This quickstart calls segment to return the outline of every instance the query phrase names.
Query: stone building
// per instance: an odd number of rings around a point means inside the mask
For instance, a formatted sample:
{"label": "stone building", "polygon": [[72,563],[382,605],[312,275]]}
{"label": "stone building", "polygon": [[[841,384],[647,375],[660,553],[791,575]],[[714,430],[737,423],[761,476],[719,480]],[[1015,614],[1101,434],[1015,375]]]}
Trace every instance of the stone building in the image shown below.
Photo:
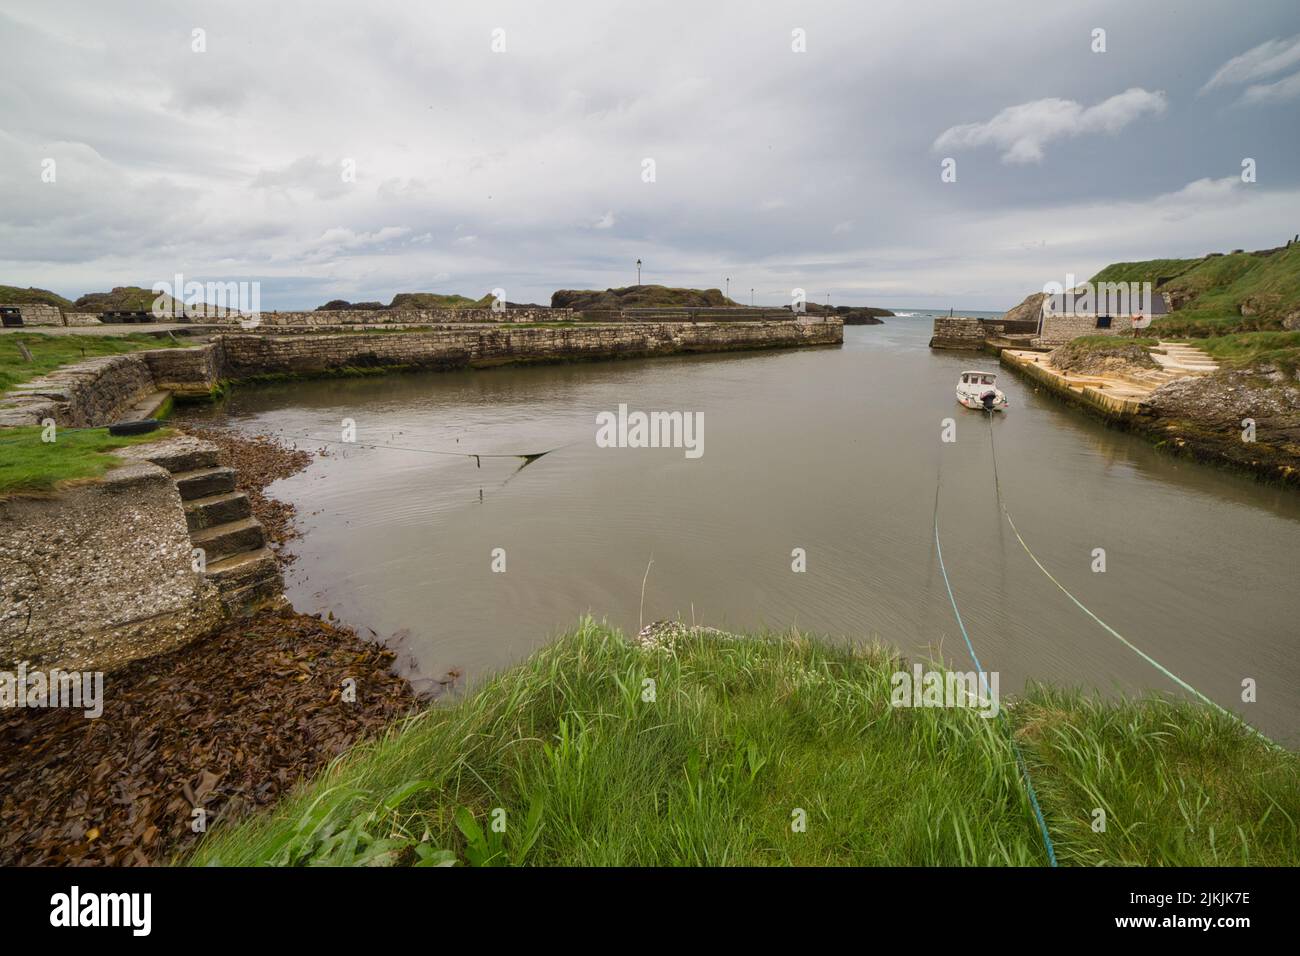
{"label": "stone building", "polygon": [[1059,344],[1083,335],[1113,335],[1133,332],[1136,317],[1152,318],[1168,314],[1168,305],[1162,293],[1151,293],[1148,286],[1139,293],[1130,283],[1099,283],[1094,287],[1082,287],[1063,293],[1046,295],[1042,298],[1037,341],[1044,345]]}

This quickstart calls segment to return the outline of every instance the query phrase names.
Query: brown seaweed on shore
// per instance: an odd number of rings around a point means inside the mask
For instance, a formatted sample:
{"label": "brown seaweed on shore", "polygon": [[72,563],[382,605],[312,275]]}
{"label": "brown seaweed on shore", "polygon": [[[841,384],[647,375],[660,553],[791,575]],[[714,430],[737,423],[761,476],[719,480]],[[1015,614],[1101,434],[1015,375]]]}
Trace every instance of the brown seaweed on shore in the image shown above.
{"label": "brown seaweed on shore", "polygon": [[[105,676],[103,715],[89,720],[77,709],[12,709],[0,711],[0,865],[143,865],[164,863],[200,838],[192,829],[195,807],[205,811],[207,829],[274,803],[299,780],[312,775],[361,738],[378,733],[418,705],[408,682],[390,671],[394,653],[345,629],[305,615],[268,613],[228,623],[221,631],[173,653],[137,662]],[[347,702],[344,681],[355,680],[355,702]]]}

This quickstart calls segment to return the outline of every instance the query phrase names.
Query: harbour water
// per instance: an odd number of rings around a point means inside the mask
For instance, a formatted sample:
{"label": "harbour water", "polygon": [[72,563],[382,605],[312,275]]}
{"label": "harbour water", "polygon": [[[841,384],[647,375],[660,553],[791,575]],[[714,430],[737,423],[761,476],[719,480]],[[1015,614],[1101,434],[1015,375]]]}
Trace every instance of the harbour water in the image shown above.
{"label": "harbour water", "polygon": [[[957,602],[985,668],[999,671],[1004,695],[1033,678],[1123,694],[1177,690],[1176,685],[1081,612],[1028,558],[997,509],[993,477],[994,448],[1004,499],[1025,539],[1045,566],[1098,616],[1182,679],[1277,738],[1294,744],[1300,709],[1300,592],[1295,583],[1300,495],[1157,452],[1147,441],[1104,426],[1003,372],[1010,408],[992,420],[956,405],[953,386],[963,368],[1000,370],[991,355],[929,351],[929,315],[918,310],[880,325],[847,327],[843,347],[241,386],[217,414],[239,429],[275,434],[328,454],[269,491],[297,505],[302,537],[293,542],[288,594],[300,611],[325,612],[395,645],[403,671],[423,682],[457,670],[471,683],[517,661],[589,612],[627,630],[664,617],[738,630],[797,629],[843,640],[881,640],[912,654],[971,668],[934,553],[936,489],[944,555]],[[704,453],[691,458],[680,448],[599,447],[596,417],[620,407],[701,415]],[[345,418],[356,424],[356,444],[340,442]],[[956,442],[940,441],[945,418],[954,419]],[[1247,679],[1257,683],[1256,703],[1241,700]],[[797,548],[806,553],[806,572],[793,571]],[[511,456],[554,450],[530,463]]]}

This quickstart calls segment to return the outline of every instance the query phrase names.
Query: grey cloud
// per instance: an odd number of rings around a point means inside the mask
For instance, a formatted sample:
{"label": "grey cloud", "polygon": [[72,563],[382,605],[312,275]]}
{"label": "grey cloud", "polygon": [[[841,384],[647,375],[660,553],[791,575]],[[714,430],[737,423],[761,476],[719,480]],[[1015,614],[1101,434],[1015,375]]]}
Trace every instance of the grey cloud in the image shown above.
{"label": "grey cloud", "polygon": [[[266,308],[313,306],[329,298],[383,298],[414,287],[477,294],[501,285],[514,301],[545,301],[554,288],[628,284],[641,257],[647,281],[750,289],[776,298],[802,282],[838,297],[880,296],[893,304],[1010,305],[1044,278],[1124,259],[1273,244],[1298,210],[1300,134],[1269,109],[1225,109],[1240,100],[1282,104],[1290,88],[1280,46],[1234,68],[1231,102],[1197,97],[1199,85],[1269,37],[1289,36],[1286,2],[1260,0],[1246,9],[1199,0],[1096,0],[1085,23],[1048,4],[935,0],[865,6],[815,1],[797,6],[573,1],[563,5],[284,3],[160,4],[131,8],[73,0],[56,8],[34,4],[0,23],[0,280],[72,293],[181,272],[205,279],[259,277]],[[1225,198],[1216,186],[1247,154],[1260,160],[1261,183]],[[961,150],[959,182],[941,184],[935,142],[945,138]],[[40,187],[39,159],[60,156],[58,186]],[[1090,28],[1106,25],[1111,53],[1089,54]],[[191,27],[207,29],[207,53],[189,52]],[[507,29],[508,53],[491,53],[489,30]],[[790,51],[790,30],[807,30],[808,53]],[[357,183],[343,183],[339,162],[357,159]],[[656,159],[657,182],[641,181],[643,158]]]}
{"label": "grey cloud", "polygon": [[1300,34],[1286,39],[1280,38],[1270,39],[1231,59],[1222,65],[1202,88],[1203,92],[1226,86],[1236,85],[1254,81],[1300,65]]}

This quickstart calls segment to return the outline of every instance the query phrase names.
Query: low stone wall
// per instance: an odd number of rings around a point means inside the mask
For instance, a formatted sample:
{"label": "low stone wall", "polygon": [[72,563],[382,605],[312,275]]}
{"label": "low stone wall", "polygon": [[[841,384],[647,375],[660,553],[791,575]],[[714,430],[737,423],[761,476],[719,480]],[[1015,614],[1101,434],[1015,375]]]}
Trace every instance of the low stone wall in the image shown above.
{"label": "low stone wall", "polygon": [[1080,336],[1093,335],[1104,335],[1133,334],[1132,316],[1112,316],[1110,328],[1098,328],[1096,315],[1069,315],[1053,313],[1044,315],[1041,334],[1035,343],[1046,346],[1062,344]]}
{"label": "low stone wall", "polygon": [[[260,316],[259,328],[277,328],[282,327],[315,328],[333,326],[380,325],[421,326],[453,323],[509,323],[574,321],[575,315],[572,309],[547,309],[514,308],[499,312],[489,309],[452,309],[336,310],[293,312],[263,312]],[[217,321],[223,324],[238,326],[241,321],[236,317]]]}
{"label": "low stone wall", "polygon": [[16,308],[19,312],[24,326],[63,326],[63,314],[57,306],[43,303],[8,303],[0,302],[0,308]]}
{"label": "low stone wall", "polygon": [[179,495],[170,475],[157,465],[138,463],[109,471],[102,482],[66,489],[53,499],[0,499],[0,670],[13,671],[19,662],[28,661],[28,669],[109,671],[133,660],[174,649],[212,630],[223,616],[217,589],[192,569],[191,544]]}
{"label": "low stone wall", "polygon": [[153,375],[143,352],[91,359],[58,369],[46,375],[14,387],[0,398],[0,426],[38,425],[48,418],[65,427],[91,427],[113,422],[119,415],[155,389]]}
{"label": "low stone wall", "polygon": [[[577,312],[582,321],[603,323],[608,322],[730,322],[753,321],[788,321],[797,317],[789,309],[762,307],[749,308],[745,307],[633,307],[622,309],[588,309]],[[820,321],[820,314],[802,313],[801,317],[805,320]]]}
{"label": "low stone wall", "polygon": [[977,318],[956,317],[952,318],[935,318],[932,337],[929,343],[929,348],[967,350],[981,350],[987,335],[984,325]]}
{"label": "low stone wall", "polygon": [[178,399],[208,397],[217,389],[223,374],[224,356],[221,344],[217,342],[191,348],[160,349],[138,353],[147,363],[156,389],[171,391]]}
{"label": "low stone wall", "polygon": [[783,322],[710,323],[623,323],[611,326],[500,328],[482,329],[448,327],[410,332],[374,332],[326,335],[235,333],[221,335],[225,374],[235,378],[278,373],[314,374],[351,367],[408,367],[441,369],[535,362],[662,355],[681,353],[792,347],[842,343],[843,323],[836,320],[814,323]]}
{"label": "low stone wall", "polygon": [[1007,335],[1024,335],[1037,332],[1037,322],[1033,321],[963,317],[943,317],[934,319],[933,334],[928,346],[939,349],[977,350],[982,348],[989,340]]}
{"label": "low stone wall", "polygon": [[47,418],[66,428],[109,425],[154,391],[169,391],[179,398],[211,396],[224,380],[268,374],[321,374],[349,368],[383,367],[444,369],[526,363],[841,344],[844,324],[836,319],[813,322],[781,321],[730,323],[622,323],[600,326],[538,324],[527,327],[452,325],[406,330],[361,330],[323,334],[300,328],[278,333],[263,329],[222,332],[210,343],[191,348],[159,349],[93,359],[71,365],[14,388],[0,398],[0,426],[40,425]]}
{"label": "low stone wall", "polygon": [[71,327],[95,326],[103,324],[100,313],[64,313],[64,324]]}

